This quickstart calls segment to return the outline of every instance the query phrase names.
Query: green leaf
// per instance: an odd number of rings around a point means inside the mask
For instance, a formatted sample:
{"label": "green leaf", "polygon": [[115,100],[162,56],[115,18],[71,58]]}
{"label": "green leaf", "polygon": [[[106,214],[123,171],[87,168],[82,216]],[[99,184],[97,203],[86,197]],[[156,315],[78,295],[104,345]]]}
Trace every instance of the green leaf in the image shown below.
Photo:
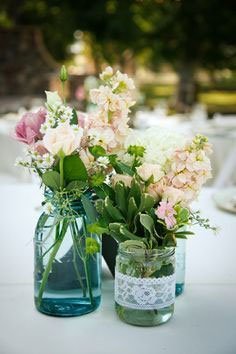
{"label": "green leaf", "polygon": [[121,242],[125,242],[123,241],[127,240],[127,237],[122,234],[121,234],[120,230],[122,225],[121,223],[110,223],[109,226],[110,234],[116,241],[120,243]]}
{"label": "green leaf", "polygon": [[75,109],[73,107],[72,113],[72,117],[70,121],[70,125],[78,125],[78,117]]}
{"label": "green leaf", "polygon": [[176,206],[175,209],[177,212],[177,217],[176,217],[178,224],[183,223],[187,223],[189,219],[190,213],[188,209],[187,208],[183,208],[180,206]]}
{"label": "green leaf", "polygon": [[97,187],[95,187],[93,188],[98,197],[102,199],[106,199],[105,198],[107,195],[110,199],[114,200],[115,198],[115,194],[113,188],[109,186],[105,183],[103,183],[103,184]]}
{"label": "green leaf", "polygon": [[154,222],[151,216],[150,216],[146,214],[140,214],[140,222],[143,226],[150,234],[151,235],[153,235],[154,227]]}
{"label": "green leaf", "polygon": [[145,152],[145,147],[136,145],[130,145],[127,150],[128,154],[133,155],[137,157],[143,157]]}
{"label": "green leaf", "polygon": [[138,212],[138,210],[134,197],[131,197],[129,200],[128,205],[127,220],[130,224],[131,222],[133,223],[135,217]]}
{"label": "green leaf", "polygon": [[176,247],[177,244],[176,239],[174,234],[172,234],[168,233],[168,235],[167,233],[163,240],[163,246],[170,247]]}
{"label": "green leaf", "polygon": [[83,181],[80,181],[76,180],[78,181],[73,181],[69,183],[66,187],[67,190],[70,191],[75,189],[78,190],[83,190],[86,186],[87,188],[87,183]]}
{"label": "green leaf", "polygon": [[42,176],[42,180],[44,184],[48,187],[53,190],[59,190],[60,188],[60,174],[58,172],[54,171],[46,171]]}
{"label": "green leaf", "polygon": [[105,179],[105,175],[102,173],[96,173],[92,175],[91,178],[90,182],[92,187],[97,187],[103,184],[103,183]]}
{"label": "green leaf", "polygon": [[95,203],[95,205],[96,209],[99,214],[103,214],[104,208],[104,201],[100,199],[98,199]]}
{"label": "green leaf", "polygon": [[145,193],[141,195],[141,201],[139,210],[140,212],[144,211],[148,211],[147,212],[151,210],[155,204],[155,201],[153,197],[146,193]]}
{"label": "green leaf", "polygon": [[117,182],[115,186],[115,197],[116,203],[118,207],[124,215],[126,215],[125,214],[127,210],[127,203],[126,188],[123,182]]}
{"label": "green leaf", "polygon": [[128,198],[132,198],[132,196],[135,200],[137,206],[140,205],[141,201],[141,196],[142,194],[140,185],[134,178],[131,183],[130,191],[129,194]]}
{"label": "green leaf", "polygon": [[96,146],[89,147],[89,150],[92,155],[97,158],[101,156],[105,156],[106,154],[106,150],[102,147],[98,145],[94,145]]}
{"label": "green leaf", "polygon": [[86,168],[84,164],[80,158],[78,154],[76,155],[66,156],[64,160],[64,177],[67,183],[76,180],[87,181],[88,177],[88,174]]}
{"label": "green leaf", "polygon": [[110,197],[106,197],[105,200],[105,208],[107,212],[112,218],[115,221],[124,221],[124,217],[123,216],[119,210],[118,208],[114,207],[110,199],[108,198]]}
{"label": "green leaf", "polygon": [[141,241],[142,239],[142,238],[137,236],[129,231],[124,225],[121,225],[120,229],[120,233],[125,236],[129,239],[132,240],[136,240]]}
{"label": "green leaf", "polygon": [[97,213],[95,208],[93,204],[87,196],[83,194],[81,197],[81,200],[85,211],[89,222],[91,223],[95,223],[97,219]]}
{"label": "green leaf", "polygon": [[113,166],[117,173],[124,174],[126,174],[132,176],[134,175],[134,171],[127,165],[119,161],[116,161],[115,165]]}
{"label": "green leaf", "polygon": [[99,223],[94,223],[92,224],[87,225],[87,231],[92,234],[96,234],[101,235],[104,233],[110,232],[109,231],[108,229],[101,226],[100,225]]}

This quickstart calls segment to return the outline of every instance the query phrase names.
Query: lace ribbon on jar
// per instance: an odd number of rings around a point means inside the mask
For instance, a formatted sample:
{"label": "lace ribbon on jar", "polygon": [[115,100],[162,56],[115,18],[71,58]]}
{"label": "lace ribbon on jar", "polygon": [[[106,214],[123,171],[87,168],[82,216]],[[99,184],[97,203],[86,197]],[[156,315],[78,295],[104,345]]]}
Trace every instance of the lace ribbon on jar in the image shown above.
{"label": "lace ribbon on jar", "polygon": [[169,306],[174,303],[175,299],[175,274],[158,278],[138,278],[122,274],[116,270],[115,277],[115,300],[119,305],[131,308],[133,309],[146,310],[160,309]]}

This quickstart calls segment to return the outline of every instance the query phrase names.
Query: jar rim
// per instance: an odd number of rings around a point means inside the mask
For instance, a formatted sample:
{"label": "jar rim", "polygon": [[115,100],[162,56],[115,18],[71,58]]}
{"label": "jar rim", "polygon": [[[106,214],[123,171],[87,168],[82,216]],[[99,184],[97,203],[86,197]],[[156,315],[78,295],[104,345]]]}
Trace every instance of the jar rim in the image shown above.
{"label": "jar rim", "polygon": [[144,258],[142,257],[149,258],[165,258],[174,255],[175,251],[175,247],[162,247],[151,249],[139,248],[131,247],[128,249],[124,247],[124,243],[123,242],[119,244],[119,253],[125,256],[129,257],[133,257]]}

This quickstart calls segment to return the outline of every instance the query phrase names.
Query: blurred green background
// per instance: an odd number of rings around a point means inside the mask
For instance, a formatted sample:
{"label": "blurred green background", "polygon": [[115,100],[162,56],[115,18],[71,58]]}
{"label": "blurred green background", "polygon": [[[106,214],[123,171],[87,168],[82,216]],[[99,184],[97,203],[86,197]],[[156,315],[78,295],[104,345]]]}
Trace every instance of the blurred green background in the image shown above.
{"label": "blurred green background", "polygon": [[209,118],[215,113],[232,114],[236,113],[236,59],[235,18],[236,2],[232,0],[114,0],[98,0],[89,2],[85,0],[1,0],[0,7],[0,93],[1,97],[40,96],[45,88],[57,88],[56,73],[62,63],[66,63],[72,78],[67,92],[72,100],[76,100],[79,107],[86,107],[87,89],[96,84],[94,79],[102,69],[109,64],[135,77],[139,93],[138,98],[138,108],[153,109],[164,100],[168,106],[168,114],[190,112],[195,103],[205,104]]}

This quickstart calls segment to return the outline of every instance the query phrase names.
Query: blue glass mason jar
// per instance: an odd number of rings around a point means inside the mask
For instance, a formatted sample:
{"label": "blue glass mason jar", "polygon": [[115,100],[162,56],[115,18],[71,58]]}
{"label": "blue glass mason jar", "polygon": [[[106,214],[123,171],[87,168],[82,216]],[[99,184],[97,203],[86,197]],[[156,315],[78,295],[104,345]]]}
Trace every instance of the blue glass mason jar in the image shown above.
{"label": "blue glass mason jar", "polygon": [[183,293],[185,285],[185,269],[186,249],[186,240],[184,239],[177,239],[177,245],[175,253],[176,255],[176,296],[178,296]]}
{"label": "blue glass mason jar", "polygon": [[60,211],[56,208],[49,214],[43,213],[40,217],[36,227],[34,242],[35,258],[34,276],[35,300],[35,305],[38,311],[48,315],[57,316],[79,316],[93,311],[99,306],[101,298],[101,263],[100,240],[97,235],[88,233],[87,228],[88,220],[84,209],[81,200],[77,200],[70,203],[70,213]]}

